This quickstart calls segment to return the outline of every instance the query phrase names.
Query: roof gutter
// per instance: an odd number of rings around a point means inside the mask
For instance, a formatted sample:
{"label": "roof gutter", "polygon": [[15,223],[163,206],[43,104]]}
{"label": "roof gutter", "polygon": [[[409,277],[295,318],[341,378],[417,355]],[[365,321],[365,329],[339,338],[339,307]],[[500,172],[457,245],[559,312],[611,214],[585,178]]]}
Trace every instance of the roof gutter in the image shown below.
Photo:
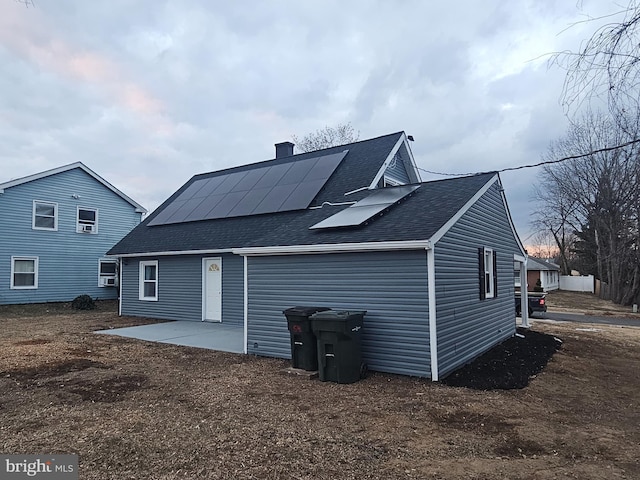
{"label": "roof gutter", "polygon": [[108,254],[111,256],[123,258],[144,257],[169,256],[188,255],[213,254],[232,253],[232,249],[214,249],[212,250],[196,250],[174,251],[151,252],[137,253],[126,253],[122,254],[120,253]]}
{"label": "roof gutter", "polygon": [[376,251],[430,249],[432,243],[428,240],[415,240],[413,241],[366,242],[361,243],[322,244],[308,245],[277,246],[263,247],[250,247],[233,249],[232,253],[244,256],[292,255],[303,254],[313,254],[336,253]]}

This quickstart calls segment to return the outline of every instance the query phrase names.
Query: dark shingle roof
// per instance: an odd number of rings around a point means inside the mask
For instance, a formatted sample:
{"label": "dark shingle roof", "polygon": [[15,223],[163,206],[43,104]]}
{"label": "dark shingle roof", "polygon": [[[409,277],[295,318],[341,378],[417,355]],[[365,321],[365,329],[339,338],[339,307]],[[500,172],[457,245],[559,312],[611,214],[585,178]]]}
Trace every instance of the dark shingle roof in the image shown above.
{"label": "dark shingle roof", "polygon": [[331,229],[309,230],[309,227],[345,208],[325,206],[321,209],[304,211],[288,221],[284,228],[273,230],[259,238],[253,246],[302,245],[393,241],[428,240],[476,194],[495,174],[484,174],[422,183],[420,187],[411,195],[359,227],[347,227]]}
{"label": "dark shingle roof", "polygon": [[[126,254],[230,249],[234,248],[393,241],[428,240],[476,194],[495,174],[491,173],[422,183],[415,192],[359,227],[312,230],[308,227],[348,207],[326,205],[322,208],[154,226],[146,226],[154,218],[155,212],[110,250],[111,255]],[[348,154],[315,198],[311,205],[320,205],[325,202],[357,201],[371,192],[364,191],[345,197],[343,193],[369,186],[402,133],[397,133],[348,145],[271,161],[282,162],[349,150]],[[194,177],[160,207],[159,212],[195,180],[209,176],[263,166],[269,162],[255,164]]]}
{"label": "dark shingle roof", "polygon": [[291,219],[305,211],[299,211],[200,221],[169,225],[148,226],[149,222],[196,180],[271,165],[336,153],[348,148],[349,152],[311,204],[318,205],[324,202],[341,202],[347,200],[358,200],[363,194],[344,197],[344,193],[363,187],[368,187],[383,164],[386,158],[403,133],[399,132],[380,137],[312,152],[232,168],[194,176],[150,215],[138,226],[110,250],[109,254],[117,255],[121,254],[233,248],[255,244],[258,238],[285,224]]}

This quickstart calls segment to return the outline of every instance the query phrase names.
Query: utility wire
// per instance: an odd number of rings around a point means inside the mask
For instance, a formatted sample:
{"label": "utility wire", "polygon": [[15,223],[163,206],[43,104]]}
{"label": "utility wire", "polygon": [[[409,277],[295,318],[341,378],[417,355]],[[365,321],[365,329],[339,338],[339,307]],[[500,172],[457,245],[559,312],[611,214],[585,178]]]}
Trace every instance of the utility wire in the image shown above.
{"label": "utility wire", "polygon": [[636,143],[640,143],[640,139],[635,139],[625,143],[611,147],[606,147],[583,154],[569,156],[554,160],[543,161],[535,164],[530,164],[513,167],[509,167],[489,172],[452,173],[436,172],[417,167],[417,169],[427,173],[436,175],[458,177],[456,176],[469,176],[482,174],[484,173],[512,171],[529,168],[533,168],[550,164],[555,164],[571,160],[579,159],[600,153],[607,152],[627,147]]}

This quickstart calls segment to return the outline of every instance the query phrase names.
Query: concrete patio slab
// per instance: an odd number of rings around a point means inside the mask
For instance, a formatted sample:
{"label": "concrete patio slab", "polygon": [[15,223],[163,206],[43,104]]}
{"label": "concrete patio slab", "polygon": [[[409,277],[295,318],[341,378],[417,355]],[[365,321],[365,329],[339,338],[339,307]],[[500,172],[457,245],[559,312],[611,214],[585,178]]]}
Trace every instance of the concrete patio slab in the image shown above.
{"label": "concrete patio slab", "polygon": [[233,353],[244,353],[244,330],[242,326],[234,326],[221,323],[181,321],[171,321],[169,322],[98,331],[94,333],[113,335],[149,341],[202,348]]}

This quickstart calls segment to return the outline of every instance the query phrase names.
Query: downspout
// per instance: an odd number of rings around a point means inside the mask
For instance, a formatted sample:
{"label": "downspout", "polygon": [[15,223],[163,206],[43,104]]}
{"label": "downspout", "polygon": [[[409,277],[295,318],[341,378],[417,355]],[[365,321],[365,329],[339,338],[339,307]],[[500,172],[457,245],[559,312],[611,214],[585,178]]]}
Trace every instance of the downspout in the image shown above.
{"label": "downspout", "polygon": [[248,337],[248,257],[244,255],[244,301],[244,328],[243,337],[244,341],[243,350],[244,354],[248,353],[247,347]]}
{"label": "downspout", "polygon": [[439,377],[438,360],[437,332],[436,317],[436,301],[435,278],[435,255],[433,244],[427,251],[428,296],[429,310],[429,336],[430,346],[431,368],[431,378],[433,382],[438,381]]}

